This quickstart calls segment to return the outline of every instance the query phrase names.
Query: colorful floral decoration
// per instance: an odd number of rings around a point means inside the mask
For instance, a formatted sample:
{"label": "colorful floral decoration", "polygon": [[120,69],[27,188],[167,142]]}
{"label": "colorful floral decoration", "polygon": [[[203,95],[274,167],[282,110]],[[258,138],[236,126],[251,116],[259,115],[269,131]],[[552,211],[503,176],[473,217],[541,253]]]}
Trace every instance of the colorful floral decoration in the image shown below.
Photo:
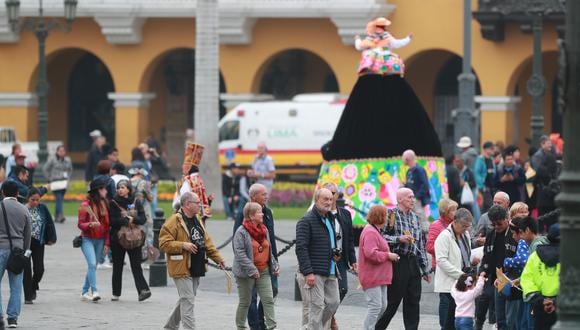
{"label": "colorful floral decoration", "polygon": [[[365,218],[371,206],[378,204],[383,204],[390,208],[396,207],[396,192],[398,188],[404,185],[407,167],[402,164],[401,159],[397,158],[371,159],[326,162],[322,164],[317,186],[329,181],[337,183],[344,194],[346,204],[353,207],[347,207],[353,216],[353,224],[360,226],[367,224]],[[418,157],[418,164],[426,170],[430,184],[431,203],[425,207],[426,213],[431,221],[438,218],[438,201],[449,194],[445,171],[444,159],[431,157]]]}

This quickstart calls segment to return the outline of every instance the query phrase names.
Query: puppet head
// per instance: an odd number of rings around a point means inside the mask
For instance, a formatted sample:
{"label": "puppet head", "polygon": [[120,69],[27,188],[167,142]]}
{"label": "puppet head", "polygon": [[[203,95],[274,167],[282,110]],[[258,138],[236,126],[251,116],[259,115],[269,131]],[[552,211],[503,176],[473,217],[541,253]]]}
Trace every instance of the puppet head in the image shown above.
{"label": "puppet head", "polygon": [[[385,31],[387,27],[391,25],[391,21],[387,19],[384,17],[380,17],[370,22],[367,25],[367,34],[372,35],[376,33],[381,33]],[[382,29],[382,31],[378,32],[377,29]]]}

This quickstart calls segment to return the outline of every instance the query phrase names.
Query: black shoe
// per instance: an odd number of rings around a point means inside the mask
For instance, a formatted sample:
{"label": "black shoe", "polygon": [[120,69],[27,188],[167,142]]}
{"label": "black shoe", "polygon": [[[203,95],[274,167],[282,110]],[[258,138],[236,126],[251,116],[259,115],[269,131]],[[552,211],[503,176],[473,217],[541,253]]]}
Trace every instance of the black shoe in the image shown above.
{"label": "black shoe", "polygon": [[28,304],[33,304],[33,301],[31,300],[25,300],[25,302],[23,303]]}
{"label": "black shoe", "polygon": [[9,328],[16,328],[18,327],[17,320],[15,319],[7,319],[8,327]]}
{"label": "black shoe", "polygon": [[151,297],[151,295],[152,295],[150,290],[143,290],[139,293],[138,300],[139,301],[143,301]]}

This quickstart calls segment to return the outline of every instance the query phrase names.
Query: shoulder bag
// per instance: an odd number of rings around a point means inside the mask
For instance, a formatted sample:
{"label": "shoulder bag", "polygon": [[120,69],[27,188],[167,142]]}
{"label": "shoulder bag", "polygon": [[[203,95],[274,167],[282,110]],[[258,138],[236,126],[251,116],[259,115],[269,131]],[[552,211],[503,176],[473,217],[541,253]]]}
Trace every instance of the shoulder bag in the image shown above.
{"label": "shoulder bag", "polygon": [[[125,225],[120,228],[117,234],[118,242],[123,248],[127,250],[131,250],[143,246],[145,239],[145,235],[142,229],[138,225],[132,224],[128,224],[130,225]],[[114,203],[121,211],[122,216],[126,216],[134,213],[125,209],[120,206],[117,202],[113,200]]]}
{"label": "shoulder bag", "polygon": [[6,230],[10,245],[10,254],[7,262],[6,269],[15,274],[19,274],[23,272],[25,265],[30,262],[28,257],[25,255],[25,251],[21,248],[17,247],[13,247],[11,237],[10,228],[8,224],[7,215],[4,203],[5,202],[1,200],[0,205],[2,209],[5,225]]}

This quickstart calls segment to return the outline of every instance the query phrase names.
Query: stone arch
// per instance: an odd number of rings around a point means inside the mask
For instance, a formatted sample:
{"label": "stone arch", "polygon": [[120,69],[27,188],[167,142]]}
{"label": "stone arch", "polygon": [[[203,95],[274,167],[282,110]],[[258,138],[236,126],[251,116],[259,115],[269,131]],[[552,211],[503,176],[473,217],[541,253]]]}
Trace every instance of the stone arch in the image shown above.
{"label": "stone arch", "polygon": [[[195,49],[188,47],[178,47],[166,50],[155,56],[146,68],[140,81],[140,91],[144,93],[154,93],[155,97],[151,102],[148,113],[149,119],[149,133],[158,138],[164,146],[180,146],[177,148],[165,148],[169,163],[178,164],[182,161],[183,151],[181,147],[184,143],[186,130],[194,127],[194,112],[195,88],[194,84],[195,74]],[[225,80],[220,70],[220,93],[226,93]],[[225,114],[226,108],[220,101],[220,118]]]}
{"label": "stone arch", "polygon": [[[532,73],[532,63],[533,57],[530,55],[522,61],[514,70],[511,75],[507,86],[506,95],[513,95],[521,97],[521,101],[514,115],[514,119],[510,126],[514,132],[512,133],[516,144],[520,146],[525,156],[529,146],[525,139],[531,136],[530,120],[532,112],[532,98],[527,91],[527,81]],[[561,133],[562,123],[562,118],[559,114],[557,99],[557,93],[558,89],[556,81],[559,67],[558,52],[554,50],[542,52],[542,70],[546,83],[546,90],[542,104],[544,119],[544,132],[547,133],[554,131]]]}
{"label": "stone arch", "polygon": [[[458,85],[457,76],[461,73],[462,67],[462,58],[460,55],[445,49],[430,49],[413,55],[406,62],[406,78],[413,87],[416,93],[422,101],[424,107],[431,117],[434,126],[439,136],[443,151],[445,155],[453,154],[455,150],[454,129],[452,114],[452,110],[456,109],[458,105]],[[479,80],[474,71],[476,78],[476,95],[481,94],[481,88]]]}
{"label": "stone arch", "polygon": [[280,99],[291,99],[294,95],[302,93],[325,92],[339,92],[338,81],[336,75],[326,60],[316,53],[310,50],[298,48],[293,48],[280,51],[271,55],[260,67],[256,73],[252,86],[253,93],[267,94],[271,94]]}
{"label": "stone arch", "polygon": [[[109,143],[114,144],[115,140],[115,124],[113,103],[108,98],[107,94],[115,91],[115,85],[109,68],[101,58],[89,50],[77,47],[73,48],[62,48],[54,50],[47,54],[47,76],[49,84],[48,103],[48,139],[63,141],[69,150],[74,162],[84,162],[85,153],[90,148],[91,140],[88,134],[91,130],[98,129],[105,135]],[[35,94],[38,75],[38,68],[36,66],[29,81],[29,90]],[[37,127],[36,116],[30,116],[28,128],[36,132],[30,136],[35,139]]]}

